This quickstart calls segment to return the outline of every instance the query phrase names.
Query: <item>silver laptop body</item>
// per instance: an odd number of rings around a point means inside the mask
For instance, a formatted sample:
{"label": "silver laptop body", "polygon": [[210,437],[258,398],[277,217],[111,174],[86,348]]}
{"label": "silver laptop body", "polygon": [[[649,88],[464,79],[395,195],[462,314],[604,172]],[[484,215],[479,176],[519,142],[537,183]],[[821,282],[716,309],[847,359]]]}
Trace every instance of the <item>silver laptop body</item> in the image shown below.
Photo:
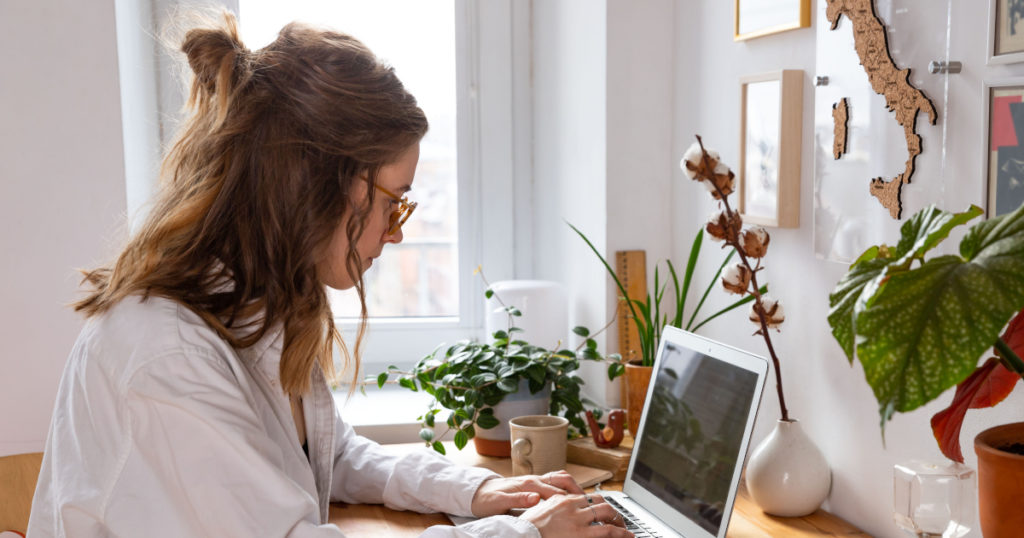
{"label": "silver laptop body", "polygon": [[768,362],[763,358],[673,327],[666,327],[662,335],[642,416],[622,492],[600,491],[602,495],[634,521],[630,529],[638,536],[681,536],[687,538],[725,538],[739,483],[744,460],[768,370]]}

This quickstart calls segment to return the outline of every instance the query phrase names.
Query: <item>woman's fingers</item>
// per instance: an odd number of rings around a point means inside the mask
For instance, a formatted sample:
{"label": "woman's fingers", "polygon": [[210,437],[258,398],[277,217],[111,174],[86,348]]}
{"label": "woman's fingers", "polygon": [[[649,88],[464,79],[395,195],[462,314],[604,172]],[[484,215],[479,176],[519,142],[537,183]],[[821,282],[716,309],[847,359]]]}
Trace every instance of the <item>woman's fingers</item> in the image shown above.
{"label": "woman's fingers", "polygon": [[583,494],[584,492],[568,472],[561,470],[548,473],[540,477],[541,482],[545,483],[563,490],[571,494]]}
{"label": "woman's fingers", "polygon": [[578,513],[582,515],[583,519],[589,522],[606,523],[613,523],[618,513],[612,506],[604,502],[595,502],[596,503],[586,505],[578,510]]}

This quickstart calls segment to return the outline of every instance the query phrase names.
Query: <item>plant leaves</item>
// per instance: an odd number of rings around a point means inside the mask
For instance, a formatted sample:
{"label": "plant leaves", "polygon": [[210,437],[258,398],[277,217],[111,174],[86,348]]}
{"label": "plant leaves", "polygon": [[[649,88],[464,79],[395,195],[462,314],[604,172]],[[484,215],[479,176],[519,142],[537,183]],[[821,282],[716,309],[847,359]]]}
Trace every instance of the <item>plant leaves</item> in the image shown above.
{"label": "plant leaves", "polygon": [[497,385],[499,389],[507,393],[512,393],[518,391],[518,380],[513,378],[504,378],[498,381]]}
{"label": "plant leaves", "polygon": [[[890,410],[906,412],[917,408],[963,380],[975,369],[979,356],[995,342],[1003,326],[1024,304],[1024,205],[1012,213],[978,223],[970,229],[961,244],[961,256],[936,256],[914,269],[890,266],[868,283],[854,307],[854,324],[857,342],[856,353],[864,368],[866,377],[874,392],[884,419]],[[956,215],[943,217],[928,208],[930,221],[913,219],[902,228],[905,237],[900,242],[901,248],[931,248],[952,221],[960,222]],[[914,240],[907,239],[907,234],[914,234]]]}
{"label": "plant leaves", "polygon": [[457,449],[461,450],[465,447],[468,442],[468,436],[464,430],[460,430],[455,433],[454,438],[454,443]]}
{"label": "plant leaves", "polygon": [[959,439],[963,420],[968,409],[992,407],[1007,397],[1021,379],[1017,374],[1005,368],[996,357],[992,357],[967,378],[957,386],[955,395],[949,407],[934,415],[931,420],[932,430],[942,452],[947,458],[962,463],[964,462]]}
{"label": "plant leaves", "polygon": [[386,382],[389,376],[388,372],[383,372],[377,376],[377,382],[378,388],[382,388]]}
{"label": "plant leaves", "polygon": [[583,326],[577,326],[572,329],[573,333],[579,336],[584,337],[588,337],[590,333],[589,334],[589,329]]}
{"label": "plant leaves", "polygon": [[446,455],[446,451],[444,445],[439,441],[435,441],[432,446],[434,450],[442,455]]}
{"label": "plant leaves", "polygon": [[481,412],[477,419],[476,423],[480,428],[485,429],[490,429],[496,427],[501,422],[492,414],[485,414]]}
{"label": "plant leaves", "polygon": [[[852,267],[850,271],[841,279],[829,297],[830,303],[830,310],[827,318],[832,330],[832,334],[843,350],[851,364],[854,359],[854,339],[853,316],[854,308],[865,287],[883,272],[887,266],[896,260],[890,257],[866,258],[867,252]],[[877,247],[872,247],[877,254]]]}
{"label": "plant leaves", "polygon": [[419,432],[419,437],[423,440],[428,443],[432,441],[434,437],[434,431],[429,428],[422,428]]}

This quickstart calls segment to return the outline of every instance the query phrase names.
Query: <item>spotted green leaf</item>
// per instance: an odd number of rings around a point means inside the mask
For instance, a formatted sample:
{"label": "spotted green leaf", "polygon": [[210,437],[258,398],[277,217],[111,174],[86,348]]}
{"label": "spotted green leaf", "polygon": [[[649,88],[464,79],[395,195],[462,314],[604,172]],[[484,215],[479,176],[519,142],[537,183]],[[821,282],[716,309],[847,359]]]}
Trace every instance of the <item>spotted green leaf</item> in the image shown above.
{"label": "spotted green leaf", "polygon": [[[959,255],[937,256],[914,268],[890,267],[869,282],[853,309],[857,356],[864,368],[866,378],[878,401],[883,423],[894,411],[907,412],[923,405],[966,378],[975,368],[981,355],[993,345],[1006,323],[1024,304],[1024,206],[1015,212],[974,225],[961,242]],[[963,219],[963,215],[981,211],[974,207],[966,213],[942,216],[931,210],[932,222],[916,221],[917,240],[911,242],[906,236],[910,223],[904,226],[899,251],[902,259],[916,258],[915,253],[931,248],[947,234],[950,228]],[[942,218],[946,219],[942,225],[935,225]]]}

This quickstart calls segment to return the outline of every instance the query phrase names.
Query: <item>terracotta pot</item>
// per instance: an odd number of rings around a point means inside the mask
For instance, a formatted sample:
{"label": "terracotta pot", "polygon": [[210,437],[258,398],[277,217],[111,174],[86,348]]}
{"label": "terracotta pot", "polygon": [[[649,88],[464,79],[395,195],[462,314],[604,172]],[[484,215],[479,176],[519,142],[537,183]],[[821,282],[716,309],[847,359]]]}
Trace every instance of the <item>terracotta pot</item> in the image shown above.
{"label": "terracotta pot", "polygon": [[627,417],[628,429],[631,435],[635,440],[643,409],[653,369],[651,366],[642,366],[638,364],[628,363],[625,368],[625,376],[627,408]]}
{"label": "terracotta pot", "polygon": [[509,420],[516,417],[530,415],[543,415],[548,414],[550,402],[550,387],[535,394],[530,394],[527,379],[521,379],[517,392],[508,394],[493,408],[495,417],[499,420],[499,424],[491,429],[476,428],[473,442],[478,454],[486,456],[501,457],[510,457],[511,453]]}
{"label": "terracotta pot", "polygon": [[976,435],[974,446],[978,461],[979,517],[983,535],[987,538],[1019,537],[1024,527],[1024,511],[1019,504],[1024,496],[1024,455],[1004,451],[999,448],[1015,444],[1024,444],[1024,422],[993,427]]}

